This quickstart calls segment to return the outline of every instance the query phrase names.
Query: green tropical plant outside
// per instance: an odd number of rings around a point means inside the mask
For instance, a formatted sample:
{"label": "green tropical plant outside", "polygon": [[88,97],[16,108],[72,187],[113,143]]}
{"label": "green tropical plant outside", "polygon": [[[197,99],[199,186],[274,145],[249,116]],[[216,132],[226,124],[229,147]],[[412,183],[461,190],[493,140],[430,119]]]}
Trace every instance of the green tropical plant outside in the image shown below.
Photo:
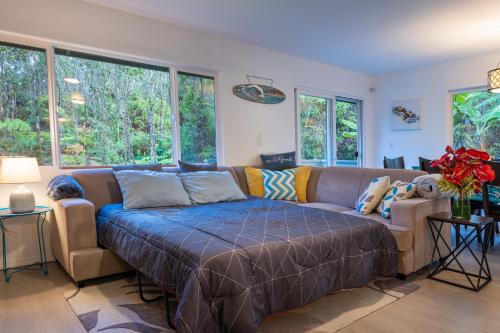
{"label": "green tropical plant outside", "polygon": [[453,144],[455,149],[464,146],[486,151],[494,158],[500,158],[500,95],[482,91],[470,92],[458,93],[453,95],[453,112],[452,116],[453,126]]}

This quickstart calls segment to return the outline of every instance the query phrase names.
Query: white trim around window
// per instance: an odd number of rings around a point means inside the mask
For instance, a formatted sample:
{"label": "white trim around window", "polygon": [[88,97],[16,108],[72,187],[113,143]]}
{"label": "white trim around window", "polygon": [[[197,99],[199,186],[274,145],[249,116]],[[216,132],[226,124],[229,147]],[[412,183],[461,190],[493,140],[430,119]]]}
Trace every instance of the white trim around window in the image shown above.
{"label": "white trim around window", "polygon": [[352,96],[348,94],[340,94],[329,91],[299,87],[294,88],[295,108],[295,127],[296,149],[297,159],[299,164],[304,164],[302,157],[302,144],[300,117],[300,96],[305,95],[315,97],[323,98],[327,100],[327,138],[326,149],[327,147],[326,166],[337,165],[337,159],[336,154],[337,150],[336,129],[336,101],[343,101],[357,104],[358,111],[357,114],[358,138],[358,148],[357,166],[360,167],[364,165],[364,138],[363,115],[363,99],[358,97]]}
{"label": "white trim around window", "polygon": [[[177,79],[178,72],[183,72],[213,77],[215,88],[216,135],[216,156],[218,164],[223,162],[221,120],[221,114],[219,95],[219,76],[218,72],[195,67],[184,66],[180,66],[167,62],[155,59],[91,47],[23,35],[0,30],[0,41],[19,45],[44,49],[47,57],[48,81],[48,91],[50,123],[51,139],[52,165],[61,168],[61,156],[59,144],[59,137],[57,120],[57,108],[55,76],[55,54],[54,50],[57,48],[100,56],[169,68],[170,78],[170,98],[172,113],[172,132],[173,138],[172,155],[173,163],[176,164],[181,158],[179,111]],[[86,168],[83,166],[76,168]]]}

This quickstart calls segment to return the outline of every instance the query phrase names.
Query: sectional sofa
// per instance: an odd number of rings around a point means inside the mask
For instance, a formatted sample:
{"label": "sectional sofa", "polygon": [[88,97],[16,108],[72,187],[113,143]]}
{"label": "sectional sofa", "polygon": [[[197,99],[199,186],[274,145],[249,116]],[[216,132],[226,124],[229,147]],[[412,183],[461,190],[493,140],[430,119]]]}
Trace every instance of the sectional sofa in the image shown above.
{"label": "sectional sofa", "polygon": [[[71,173],[85,190],[85,199],[65,199],[49,202],[54,211],[49,220],[50,224],[52,249],[55,257],[76,283],[86,280],[132,270],[129,265],[109,250],[101,247],[97,244],[96,227],[96,212],[107,203],[118,203],[122,201],[121,192],[111,169],[105,169],[88,169],[76,170]],[[398,273],[403,277],[428,265],[431,260],[433,243],[432,236],[427,224],[426,217],[432,214],[450,211],[449,199],[445,198],[434,200],[419,198],[413,198],[393,203],[391,219],[385,219],[375,213],[363,216],[384,224],[390,230],[396,241],[398,252]],[[422,171],[332,167],[318,168],[314,167],[312,171],[307,190],[308,202],[302,205],[352,215],[361,215],[354,208],[357,198],[371,180],[381,176],[390,176],[391,181],[398,180],[410,182],[416,177],[426,173]],[[220,167],[219,171],[229,171],[244,193],[249,194],[244,167]],[[163,172],[179,172],[178,168],[166,167]],[[450,237],[449,229],[444,232],[445,237]]]}

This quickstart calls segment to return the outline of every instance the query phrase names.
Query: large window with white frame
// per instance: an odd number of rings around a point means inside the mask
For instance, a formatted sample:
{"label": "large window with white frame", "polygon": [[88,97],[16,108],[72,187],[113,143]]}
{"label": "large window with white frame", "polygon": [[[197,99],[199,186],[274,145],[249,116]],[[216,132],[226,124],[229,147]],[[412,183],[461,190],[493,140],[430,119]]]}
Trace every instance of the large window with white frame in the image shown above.
{"label": "large window with white frame", "polygon": [[2,43],[0,47],[0,156],[36,156],[41,166],[57,164],[62,167],[82,167],[153,163],[174,164],[179,159],[195,162],[216,161],[216,128],[215,75],[187,70],[179,71],[173,66],[153,64],[128,57],[111,57],[63,48],[53,48],[50,44],[42,48]]}
{"label": "large window with white frame", "polygon": [[296,89],[296,102],[297,154],[300,163],[306,165],[329,166],[335,165],[340,166],[362,166],[362,125],[361,120],[362,100],[338,96],[324,92]]}

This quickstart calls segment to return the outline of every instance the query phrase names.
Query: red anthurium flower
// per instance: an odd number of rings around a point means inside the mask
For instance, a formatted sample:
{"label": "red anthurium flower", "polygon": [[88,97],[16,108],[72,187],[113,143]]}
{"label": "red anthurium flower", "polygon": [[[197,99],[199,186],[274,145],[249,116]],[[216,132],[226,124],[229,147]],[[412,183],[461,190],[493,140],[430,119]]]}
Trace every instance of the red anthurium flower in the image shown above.
{"label": "red anthurium flower", "polygon": [[461,147],[456,150],[447,145],[445,154],[438,159],[432,161],[431,165],[439,168],[444,181],[448,183],[447,189],[460,195],[470,195],[475,192],[480,192],[483,183],[491,181],[495,179],[495,174],[491,166],[484,164],[483,161],[489,160],[490,156],[487,152],[469,148]]}

